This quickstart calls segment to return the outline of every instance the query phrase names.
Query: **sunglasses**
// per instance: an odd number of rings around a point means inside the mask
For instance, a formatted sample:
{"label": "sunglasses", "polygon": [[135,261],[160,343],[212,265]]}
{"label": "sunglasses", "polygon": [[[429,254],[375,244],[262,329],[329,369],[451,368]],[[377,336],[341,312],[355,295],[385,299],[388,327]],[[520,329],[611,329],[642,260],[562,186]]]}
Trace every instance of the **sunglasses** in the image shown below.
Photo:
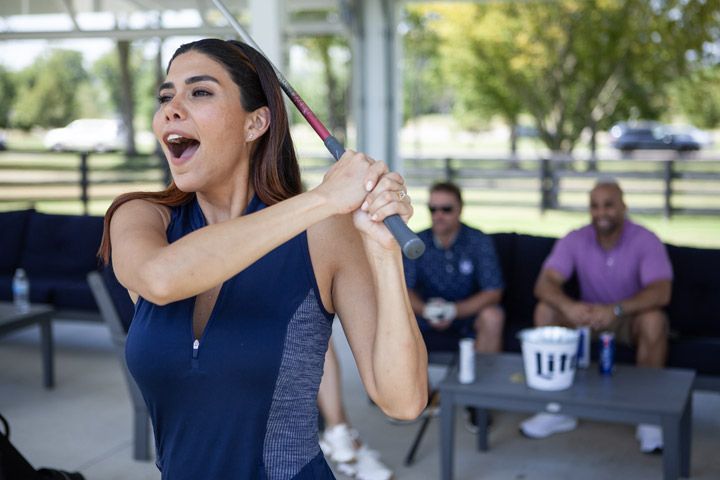
{"label": "sunglasses", "polygon": [[428,208],[431,214],[433,214],[438,211],[442,212],[447,214],[453,212],[454,208],[454,206],[450,205],[437,206],[433,205],[429,205]]}

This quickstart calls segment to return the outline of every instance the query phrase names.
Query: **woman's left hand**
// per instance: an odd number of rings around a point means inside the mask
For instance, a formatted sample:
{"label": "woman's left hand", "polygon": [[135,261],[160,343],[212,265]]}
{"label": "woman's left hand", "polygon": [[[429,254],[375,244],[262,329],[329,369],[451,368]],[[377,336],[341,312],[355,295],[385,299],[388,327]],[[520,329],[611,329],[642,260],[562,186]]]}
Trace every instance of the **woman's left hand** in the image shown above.
{"label": "woman's left hand", "polygon": [[399,245],[383,222],[385,218],[394,214],[399,214],[406,224],[413,213],[413,208],[402,176],[395,172],[388,172],[383,175],[366,197],[365,201],[358,210],[354,211],[353,218],[354,224],[366,239],[370,238],[388,250],[399,249]]}

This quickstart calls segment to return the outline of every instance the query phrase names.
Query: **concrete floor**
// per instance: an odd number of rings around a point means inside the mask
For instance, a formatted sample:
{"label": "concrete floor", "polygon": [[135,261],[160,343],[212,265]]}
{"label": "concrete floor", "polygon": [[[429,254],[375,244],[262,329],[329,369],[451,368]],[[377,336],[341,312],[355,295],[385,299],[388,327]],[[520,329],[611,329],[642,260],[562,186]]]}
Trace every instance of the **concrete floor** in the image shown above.
{"label": "concrete floor", "polygon": [[[131,409],[124,381],[105,326],[71,322],[56,322],[54,329],[56,340],[56,389],[49,391],[43,388],[37,331],[31,329],[0,339],[0,411],[11,423],[13,442],[34,466],[50,466],[83,473],[88,480],[157,480],[161,477],[152,462],[136,462],[131,459]],[[638,452],[633,426],[582,421],[578,430],[540,441],[523,438],[516,429],[522,415],[497,412],[494,416],[489,452],[481,453],[474,450],[474,437],[463,428],[459,417],[456,440],[455,479],[472,479],[662,479],[662,458]],[[429,480],[439,478],[438,421],[432,421],[418,452],[416,463],[410,469],[402,466],[404,456],[418,428],[417,424],[400,426],[392,424],[366,399],[341,329],[336,328],[335,338],[342,365],[347,408],[350,418],[370,447],[381,452],[383,460],[395,470],[395,479]],[[692,479],[719,479],[720,472],[720,394],[701,392],[694,394]],[[441,378],[443,371],[433,368],[431,378]]]}

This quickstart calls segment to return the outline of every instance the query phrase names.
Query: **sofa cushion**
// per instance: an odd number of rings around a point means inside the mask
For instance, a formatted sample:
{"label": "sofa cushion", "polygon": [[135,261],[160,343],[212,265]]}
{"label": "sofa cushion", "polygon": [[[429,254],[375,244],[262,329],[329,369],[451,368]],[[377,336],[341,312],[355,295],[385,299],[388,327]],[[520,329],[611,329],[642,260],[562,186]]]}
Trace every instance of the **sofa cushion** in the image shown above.
{"label": "sofa cushion", "polygon": [[12,301],[13,297],[12,292],[12,285],[13,275],[6,273],[0,273],[0,301]]}
{"label": "sofa cushion", "polygon": [[0,253],[0,274],[6,274],[13,275],[15,270],[19,266],[19,261],[24,243],[28,221],[34,210],[24,210],[22,211],[0,212]]}
{"label": "sofa cushion", "polygon": [[533,326],[533,316],[536,300],[533,292],[535,283],[545,259],[550,252],[555,242],[555,238],[533,236],[522,234],[517,234],[514,239],[514,248],[511,253],[512,257],[507,270],[507,277],[512,280],[507,281],[502,303],[505,310],[507,319],[504,331],[504,348],[510,351],[518,351],[520,347],[516,335],[519,330]]}
{"label": "sofa cushion", "polygon": [[489,235],[492,238],[495,250],[497,255],[504,281],[506,287],[513,283],[512,275],[513,271],[512,267],[515,256],[515,240],[518,235],[515,233],[494,233]]}
{"label": "sofa cushion", "polygon": [[115,276],[111,264],[109,264],[102,269],[101,274],[102,277],[113,304],[126,332],[128,331],[134,315],[135,307],[130,297],[126,288],[121,285]]}
{"label": "sofa cushion", "polygon": [[671,329],[683,335],[720,337],[720,273],[720,250],[682,247],[666,245],[674,271],[674,277],[671,302],[667,309],[671,324]]}
{"label": "sofa cushion", "polygon": [[698,374],[709,375],[720,375],[720,363],[718,360],[720,357],[720,338],[696,337],[683,337],[670,340],[667,365],[668,367],[695,369]]}
{"label": "sofa cushion", "polygon": [[103,217],[90,216],[57,215],[34,213],[31,217],[28,225],[25,246],[19,265],[26,269],[32,287],[34,277],[44,277],[71,278],[75,276],[84,278],[88,272],[97,268],[98,263],[96,255],[101,240],[103,225]]}

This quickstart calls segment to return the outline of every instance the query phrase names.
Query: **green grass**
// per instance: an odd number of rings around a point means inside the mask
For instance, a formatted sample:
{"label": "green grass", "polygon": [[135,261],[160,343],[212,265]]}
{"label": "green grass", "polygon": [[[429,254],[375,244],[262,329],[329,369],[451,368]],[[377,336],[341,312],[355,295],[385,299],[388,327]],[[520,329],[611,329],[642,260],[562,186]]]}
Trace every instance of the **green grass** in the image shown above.
{"label": "green grass", "polygon": [[[489,233],[500,232],[513,232],[555,237],[563,236],[571,230],[587,224],[590,220],[587,212],[548,211],[543,214],[537,208],[527,207],[507,207],[466,205],[463,211],[462,220],[466,223]],[[676,215],[667,220],[660,215],[635,215],[630,208],[629,216],[636,222],[645,226],[655,232],[665,243],[710,248],[720,248],[720,218],[716,216],[702,216]],[[415,207],[415,213],[408,224],[415,232],[430,227],[430,217],[427,208],[427,195],[425,189],[411,189],[410,193]]]}
{"label": "green grass", "polygon": [[[589,222],[588,214],[583,212],[549,211],[542,215],[536,206],[540,201],[536,179],[498,182],[499,185],[465,190],[467,204],[463,213],[463,221],[488,232],[515,232],[558,237]],[[679,245],[720,248],[720,216],[693,216],[678,214],[667,220],[660,215],[637,215],[632,213],[632,208],[662,206],[662,180],[628,179],[620,180],[627,192],[626,199],[633,219],[654,231],[663,241]],[[37,135],[11,132],[8,139],[11,146],[26,151],[0,152],[0,182],[10,180],[20,171],[77,171],[80,163],[78,154],[53,154],[37,151],[41,146]],[[704,191],[705,196],[694,196],[678,193],[672,198],[676,207],[720,208],[720,192],[716,181],[694,181],[676,180],[675,185],[676,190]],[[83,210],[81,203],[73,198],[56,200],[8,201],[0,203],[0,210],[22,209],[31,206],[43,212],[81,214]],[[89,165],[92,172],[144,168],[148,163],[147,156],[128,160],[120,153],[89,156]],[[435,144],[422,151],[451,155],[462,149],[462,153],[483,152],[482,146],[505,154],[506,143],[495,139],[491,141],[465,134],[450,154],[441,149],[442,145]],[[561,184],[561,204],[584,206],[587,202],[587,193],[594,180],[590,178],[564,178]],[[427,192],[426,187],[412,187],[410,193],[416,212],[409,224],[412,229],[419,230],[430,227],[430,219],[426,208]],[[627,171],[658,171],[657,163],[635,158],[626,160],[601,162],[599,170],[619,173]],[[308,128],[301,126],[293,129],[300,151],[324,152],[322,145]],[[720,161],[682,164],[676,161],[676,168],[683,171],[720,172]],[[310,189],[322,181],[322,170],[313,169],[302,176]],[[111,200],[92,200],[89,206],[90,214],[103,215]],[[502,168],[503,162],[468,162],[475,168]],[[311,159],[301,159],[301,166],[314,167],[325,162]],[[529,139],[521,144],[521,149],[527,152],[537,148]],[[413,153],[412,141],[403,141],[403,147],[407,153]],[[523,168],[537,168],[537,162],[523,161]],[[502,190],[507,187],[523,185],[523,191]],[[584,169],[584,162],[576,162],[577,168]],[[28,198],[32,195],[32,187],[28,187]],[[633,193],[633,190],[645,190],[645,193]],[[521,202],[530,206],[512,206]],[[127,190],[138,189],[129,184]],[[438,178],[442,168],[438,164]],[[489,202],[502,206],[488,206]]]}

